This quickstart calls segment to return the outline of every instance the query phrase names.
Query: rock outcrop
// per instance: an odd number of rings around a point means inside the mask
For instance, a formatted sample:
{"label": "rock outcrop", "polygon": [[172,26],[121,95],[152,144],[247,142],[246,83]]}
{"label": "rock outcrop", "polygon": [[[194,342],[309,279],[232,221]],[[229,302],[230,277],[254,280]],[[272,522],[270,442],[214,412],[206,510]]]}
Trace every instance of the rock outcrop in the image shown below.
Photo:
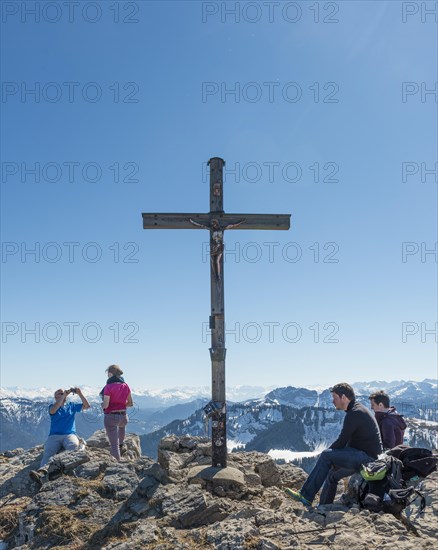
{"label": "rock outcrop", "polygon": [[127,550],[142,548],[154,550],[216,549],[221,550],[270,550],[323,547],[338,549],[431,549],[436,545],[438,500],[437,491],[438,472],[423,481],[421,489],[426,498],[427,507],[421,514],[417,500],[408,507],[400,520],[389,514],[373,514],[356,506],[348,507],[338,503],[332,505],[309,509],[288,498],[283,491],[284,487],[300,488],[306,477],[305,472],[292,464],[276,465],[268,455],[256,452],[230,454],[228,459],[229,473],[209,467],[211,460],[210,441],[204,438],[168,436],[159,443],[158,462],[140,455],[139,437],[129,433],[126,442],[126,451],[118,463],[111,457],[104,432],[99,430],[88,441],[84,450],[59,454],[41,487],[29,477],[29,472],[38,468],[43,446],[26,451],[18,449],[0,454],[1,511],[0,528],[0,549],[18,548],[22,550],[53,548]]}

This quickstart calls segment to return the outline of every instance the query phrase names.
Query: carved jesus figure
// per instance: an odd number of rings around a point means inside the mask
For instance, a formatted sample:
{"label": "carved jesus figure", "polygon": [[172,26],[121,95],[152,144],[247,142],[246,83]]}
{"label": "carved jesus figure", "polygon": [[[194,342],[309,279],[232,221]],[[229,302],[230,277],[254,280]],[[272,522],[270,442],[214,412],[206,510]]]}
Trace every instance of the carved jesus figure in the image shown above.
{"label": "carved jesus figure", "polygon": [[222,273],[221,272],[221,260],[223,256],[224,247],[223,236],[223,232],[228,229],[236,228],[246,220],[244,219],[239,222],[222,227],[217,219],[212,219],[210,226],[203,225],[189,218],[188,221],[195,226],[205,229],[209,229],[212,233],[211,238],[210,255],[212,268],[217,282],[221,280]]}

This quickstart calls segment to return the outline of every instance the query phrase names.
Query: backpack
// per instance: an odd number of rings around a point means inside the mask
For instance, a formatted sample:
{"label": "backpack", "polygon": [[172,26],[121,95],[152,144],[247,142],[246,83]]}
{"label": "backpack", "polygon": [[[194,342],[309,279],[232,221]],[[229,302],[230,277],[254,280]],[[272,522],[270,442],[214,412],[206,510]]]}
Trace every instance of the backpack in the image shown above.
{"label": "backpack", "polygon": [[438,457],[432,453],[429,449],[423,448],[409,447],[404,445],[400,445],[388,451],[387,450],[387,455],[398,458],[403,464],[403,479],[407,481],[417,476],[425,478],[437,469]]}
{"label": "backpack", "polygon": [[424,496],[413,487],[406,487],[403,478],[403,462],[392,456],[385,456],[385,457],[368,463],[363,466],[360,472],[363,479],[358,491],[359,502],[360,506],[373,512],[384,512],[399,515],[401,511],[414,501],[419,495],[421,499],[420,511],[424,510],[425,504]]}

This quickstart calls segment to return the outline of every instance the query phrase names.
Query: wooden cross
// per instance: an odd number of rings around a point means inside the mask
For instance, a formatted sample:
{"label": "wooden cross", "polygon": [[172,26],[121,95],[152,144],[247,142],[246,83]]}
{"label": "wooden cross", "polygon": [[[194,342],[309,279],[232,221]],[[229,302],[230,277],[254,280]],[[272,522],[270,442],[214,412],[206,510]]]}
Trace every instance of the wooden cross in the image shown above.
{"label": "wooden cross", "polygon": [[211,341],[210,353],[212,370],[212,400],[205,409],[206,414],[212,418],[212,467],[227,467],[225,374],[225,354],[224,283],[223,256],[224,248],[223,236],[224,231],[232,229],[239,230],[288,230],[290,226],[290,214],[279,215],[269,214],[226,214],[223,210],[223,167],[226,163],[223,159],[216,157],[210,159],[208,163],[210,167],[210,212],[205,214],[187,213],[143,213],[143,229],[208,229],[210,233],[211,313],[210,319]]}

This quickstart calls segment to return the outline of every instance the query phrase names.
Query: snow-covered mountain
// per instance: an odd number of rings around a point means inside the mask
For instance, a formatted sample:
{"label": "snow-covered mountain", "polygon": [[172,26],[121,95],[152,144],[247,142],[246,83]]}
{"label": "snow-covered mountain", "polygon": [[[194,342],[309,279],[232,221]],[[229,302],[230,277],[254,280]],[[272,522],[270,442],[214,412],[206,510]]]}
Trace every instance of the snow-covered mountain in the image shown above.
{"label": "snow-covered mountain", "polygon": [[[280,456],[279,450],[292,452],[291,458],[297,458],[298,454],[311,456],[316,449],[321,450],[328,447],[337,437],[341,429],[345,414],[343,411],[338,411],[333,408],[307,407],[296,408],[290,405],[274,403],[270,399],[234,404],[228,406],[227,438],[229,451],[240,450],[265,452],[277,457],[287,459],[286,455]],[[181,435],[186,434],[210,437],[209,425],[205,420],[203,413],[200,409],[185,420],[176,420],[152,433],[141,436],[142,453],[155,458],[159,440],[168,435],[172,434]],[[419,446],[433,449],[438,447],[438,422],[413,418],[406,418],[408,427],[405,433],[405,443],[412,446]]]}
{"label": "snow-covered mountain", "polygon": [[362,395],[369,394],[374,391],[383,390],[387,392],[390,396],[392,401],[403,402],[414,402],[418,403],[419,399],[425,402],[438,402],[438,385],[436,379],[426,379],[422,381],[407,381],[379,382],[375,381],[371,382],[359,382],[354,384],[355,391]]}
{"label": "snow-covered mountain", "polygon": [[[293,403],[297,406],[319,406],[326,405],[331,406],[331,396],[327,388],[314,387],[304,388],[298,388],[290,386],[281,388],[244,385],[242,386],[227,387],[226,392],[228,401],[239,402],[265,397],[277,402],[287,404]],[[409,403],[422,401],[438,403],[438,389],[437,380],[431,379],[426,379],[422,381],[397,381],[387,382],[383,381],[357,382],[353,384],[357,394],[366,397],[372,392],[381,389],[387,391],[393,401]],[[148,389],[132,388],[132,392],[136,402],[140,408],[164,408],[183,403],[187,403],[199,399],[210,399],[211,393],[210,387],[187,387],[160,389]],[[51,399],[56,388],[40,387],[41,388],[1,387],[0,392],[0,398],[23,398],[33,400],[42,400]],[[99,400],[100,387],[81,386],[84,394],[92,400]]]}
{"label": "snow-covered mountain", "polygon": [[[132,388],[132,392],[135,403],[142,409],[161,409],[184,403],[188,403],[198,399],[205,399],[209,400],[211,397],[211,388],[207,387],[188,387],[161,389],[145,389]],[[57,388],[39,387],[41,388],[2,387],[0,390],[0,398],[5,398],[16,399],[21,398],[38,401],[52,399],[54,392]],[[274,387],[248,386],[241,386],[229,387],[226,389],[228,401],[239,402],[246,400],[262,397]],[[100,402],[99,393],[103,387],[80,386],[89,401],[96,401]]]}
{"label": "snow-covered mountain", "polygon": [[[369,406],[368,396],[373,392],[382,389],[388,393],[391,399],[391,405],[396,406],[401,415],[438,421],[438,389],[437,380],[427,379],[420,382],[414,381],[400,381],[386,382],[378,381],[353,383],[358,400]],[[270,402],[298,407],[311,406],[321,408],[332,408],[332,398],[328,389],[314,390],[303,388],[286,387],[274,389],[265,396]]]}
{"label": "snow-covered mountain", "polygon": [[[285,387],[277,389],[247,386],[228,388],[228,441],[230,448],[242,446],[267,452],[272,449],[310,452],[320,445],[326,445],[336,437],[344,414],[334,410],[330,392],[326,389]],[[210,398],[210,388],[185,387],[162,390],[133,390],[135,407],[130,410],[129,430],[141,435],[152,434],[142,440],[144,451],[153,454],[158,439],[169,433],[186,433],[205,435],[206,429],[202,408]],[[0,439],[0,450],[22,447],[27,448],[43,442],[46,438],[49,427],[47,407],[53,396],[53,388],[27,389],[7,388],[1,390],[0,409],[1,434]],[[400,413],[419,422],[406,432],[411,439],[428,441],[433,446],[438,403],[437,381],[428,379],[423,381],[363,382],[353,384],[359,399],[368,406],[368,396],[372,391],[383,388],[391,395],[392,404],[396,405]],[[99,395],[100,388],[83,387],[83,391],[91,403],[91,409],[77,416],[77,432],[85,438],[104,426]]]}
{"label": "snow-covered mountain", "polygon": [[[48,410],[49,404],[54,401],[50,398],[42,399],[28,399],[20,397],[7,397],[0,399],[0,451],[10,450],[18,447],[29,448],[42,443],[46,440],[50,425]],[[140,408],[137,403],[129,412],[129,430],[140,435],[156,430],[174,420],[186,418],[201,408],[207,403],[207,399],[196,399],[190,402],[178,404],[165,408]],[[78,434],[87,439],[95,431],[103,428],[103,412],[100,405],[100,399],[89,399],[91,408],[76,416],[76,426]],[[71,401],[78,401],[78,397],[73,397]]]}

